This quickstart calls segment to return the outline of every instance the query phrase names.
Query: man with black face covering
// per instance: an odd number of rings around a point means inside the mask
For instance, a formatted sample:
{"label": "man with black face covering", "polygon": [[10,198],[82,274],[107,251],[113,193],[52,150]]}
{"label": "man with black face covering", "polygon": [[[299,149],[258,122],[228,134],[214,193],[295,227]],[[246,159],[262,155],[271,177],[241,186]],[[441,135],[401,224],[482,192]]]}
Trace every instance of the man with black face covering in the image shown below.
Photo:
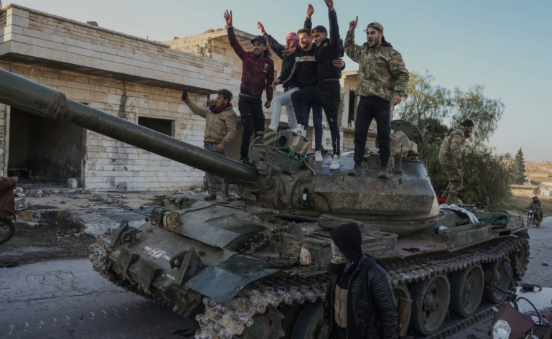
{"label": "man with black face covering", "polygon": [[359,339],[363,338],[378,339],[398,338],[398,314],[389,278],[385,269],[378,260],[362,252],[362,236],[359,225],[355,223],[349,223],[340,226],[330,233],[332,240],[332,260],[328,270],[334,275],[326,296],[325,311],[326,318],[330,324],[330,339]]}

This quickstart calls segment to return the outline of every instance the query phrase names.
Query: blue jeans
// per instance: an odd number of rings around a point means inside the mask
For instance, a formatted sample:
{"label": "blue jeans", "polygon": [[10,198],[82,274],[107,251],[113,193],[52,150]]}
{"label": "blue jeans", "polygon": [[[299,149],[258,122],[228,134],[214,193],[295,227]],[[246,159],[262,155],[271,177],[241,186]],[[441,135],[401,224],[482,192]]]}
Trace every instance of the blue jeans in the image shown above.
{"label": "blue jeans", "polygon": [[[210,195],[216,195],[216,180],[215,175],[206,172],[208,185]],[[215,142],[204,142],[204,149],[213,152],[226,156],[227,154],[227,148],[225,147],[223,153],[218,153],[217,150],[219,143]],[[221,177],[221,191],[224,196],[228,196],[228,185]]]}
{"label": "blue jeans", "polygon": [[305,129],[307,128],[309,121],[309,117],[311,109],[313,113],[313,120],[315,139],[315,151],[321,151],[322,147],[323,128],[322,125],[322,106],[319,104],[314,104],[303,102],[303,113],[305,118],[304,123]]}

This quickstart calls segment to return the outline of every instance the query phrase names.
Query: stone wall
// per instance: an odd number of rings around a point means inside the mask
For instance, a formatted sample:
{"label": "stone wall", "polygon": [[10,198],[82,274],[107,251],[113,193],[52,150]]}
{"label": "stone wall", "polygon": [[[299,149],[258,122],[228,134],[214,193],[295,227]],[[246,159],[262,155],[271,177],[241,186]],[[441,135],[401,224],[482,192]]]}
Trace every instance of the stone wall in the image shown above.
{"label": "stone wall", "polygon": [[13,61],[21,61],[50,67],[106,76],[118,79],[169,88],[180,89],[187,87],[202,93],[214,93],[219,88],[228,86],[231,70],[219,61],[178,51],[164,44],[128,35],[15,5],[10,5],[1,13],[6,16],[6,26],[0,29],[0,57]]}
{"label": "stone wall", "polygon": [[[0,67],[65,93],[69,99],[85,103],[92,107],[137,123],[140,116],[163,119],[175,120],[175,138],[202,147],[203,134],[205,120],[192,114],[187,105],[182,102],[180,91],[166,89],[76,73],[16,63],[0,61]],[[202,186],[203,172],[90,131],[86,131],[85,144],[86,149],[84,175],[85,187],[90,189],[109,190],[126,185],[129,190],[158,190],[185,189]],[[4,105],[0,105],[0,164],[4,162],[3,153],[6,146],[4,139],[6,117]],[[204,106],[206,102],[206,95],[192,95],[192,100],[199,105]]]}

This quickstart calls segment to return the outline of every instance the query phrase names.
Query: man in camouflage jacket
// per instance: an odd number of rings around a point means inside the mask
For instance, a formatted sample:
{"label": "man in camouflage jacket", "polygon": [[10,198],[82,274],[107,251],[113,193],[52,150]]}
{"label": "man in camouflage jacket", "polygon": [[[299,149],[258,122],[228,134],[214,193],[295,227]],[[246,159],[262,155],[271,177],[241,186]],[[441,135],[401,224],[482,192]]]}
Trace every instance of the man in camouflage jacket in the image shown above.
{"label": "man in camouflage jacket", "polygon": [[362,175],[361,165],[364,155],[368,130],[373,118],[377,123],[377,136],[379,144],[380,163],[381,171],[379,177],[383,179],[388,179],[388,172],[387,167],[390,155],[390,118],[391,106],[397,105],[407,96],[405,92],[408,86],[409,78],[409,73],[400,54],[384,38],[382,25],[376,22],[369,24],[366,31],[368,42],[361,46],[356,45],[354,31],[358,23],[358,18],[351,22],[344,45],[346,54],[360,65],[358,85],[355,94],[361,98],[356,112],[354,139],[355,148],[354,157],[355,165],[349,175],[356,176]]}
{"label": "man in camouflage jacket", "polygon": [[446,199],[446,204],[453,204],[460,205],[462,204],[458,197],[458,193],[462,186],[463,181],[462,174],[461,152],[466,139],[469,138],[473,130],[474,124],[470,119],[466,119],[461,125],[449,130],[441,146],[439,157],[440,163],[443,169],[449,177],[449,183],[442,197]]}
{"label": "man in camouflage jacket", "polygon": [[531,203],[526,209],[533,210],[533,212],[534,218],[536,222],[537,227],[540,227],[541,224],[543,219],[543,211],[542,204],[538,197],[534,196]]}

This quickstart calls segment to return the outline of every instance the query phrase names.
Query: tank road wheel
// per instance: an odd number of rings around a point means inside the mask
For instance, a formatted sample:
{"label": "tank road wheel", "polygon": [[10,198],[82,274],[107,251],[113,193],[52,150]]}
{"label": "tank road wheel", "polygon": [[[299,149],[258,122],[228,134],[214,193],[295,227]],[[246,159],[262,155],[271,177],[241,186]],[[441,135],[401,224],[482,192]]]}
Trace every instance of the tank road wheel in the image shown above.
{"label": "tank road wheel", "polygon": [[450,285],[447,277],[443,275],[439,275],[428,280],[418,281],[412,285],[411,292],[413,303],[410,325],[417,332],[424,335],[428,335],[434,333],[440,328],[444,321],[449,307],[450,299]]}
{"label": "tank road wheel", "polygon": [[[411,295],[407,287],[403,284],[399,284],[393,288],[393,292],[396,304],[398,305],[399,302],[399,298],[407,299],[411,299]],[[399,332],[399,337],[406,337],[406,335],[408,330],[412,312],[410,311],[407,317],[406,316],[405,324],[401,330],[400,334]]]}
{"label": "tank road wheel", "polygon": [[500,260],[492,263],[487,264],[484,266],[485,288],[483,296],[488,301],[492,303],[497,303],[502,302],[502,296],[498,293],[493,291],[488,288],[493,284],[495,284],[505,289],[509,287],[510,282],[508,277],[505,272],[503,264],[507,261],[509,264],[509,260],[506,256]]}
{"label": "tank road wheel", "polygon": [[323,302],[319,301],[319,302],[307,304],[303,309],[295,322],[292,333],[291,339],[324,339],[328,337],[328,333],[329,327],[327,322],[325,321],[324,316]]}
{"label": "tank road wheel", "polygon": [[267,310],[264,314],[253,317],[253,324],[245,329],[243,333],[243,338],[252,339],[276,339],[280,338],[284,336],[284,332],[282,328],[282,320],[284,316],[280,311],[273,306],[268,306]]}
{"label": "tank road wheel", "polygon": [[478,307],[481,301],[484,289],[484,273],[482,268],[478,265],[467,268],[467,269],[455,272],[452,277],[451,289],[452,289],[450,309],[457,315],[461,317],[466,318],[474,314]]}
{"label": "tank road wheel", "polygon": [[285,316],[282,320],[282,328],[285,333],[284,339],[288,339],[291,338],[292,329],[298,316],[303,309],[304,305],[286,305],[279,310]]}

